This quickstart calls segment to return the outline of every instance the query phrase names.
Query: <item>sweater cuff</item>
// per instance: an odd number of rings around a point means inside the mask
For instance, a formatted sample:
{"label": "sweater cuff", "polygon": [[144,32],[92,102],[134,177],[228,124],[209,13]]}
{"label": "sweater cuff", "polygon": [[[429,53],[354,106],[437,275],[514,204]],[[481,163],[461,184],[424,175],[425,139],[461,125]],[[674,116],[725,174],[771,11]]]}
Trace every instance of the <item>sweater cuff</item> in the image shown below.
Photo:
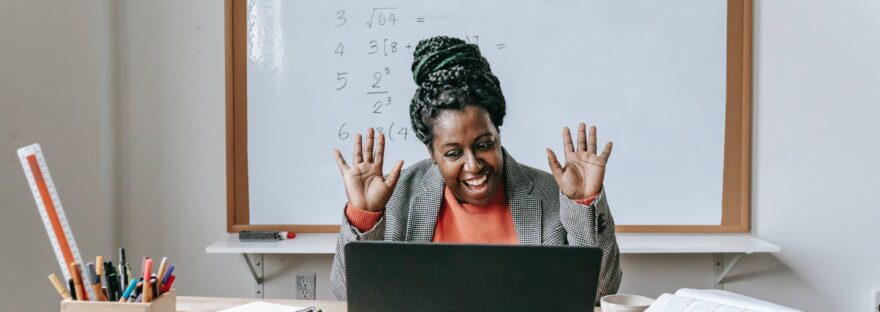
{"label": "sweater cuff", "polygon": [[365,232],[373,228],[383,215],[385,211],[373,212],[353,207],[349,202],[345,209],[345,214],[348,219],[350,225],[351,225],[361,232]]}
{"label": "sweater cuff", "polygon": [[600,191],[600,193],[583,199],[574,200],[576,203],[585,206],[590,206],[598,197],[601,193]]}

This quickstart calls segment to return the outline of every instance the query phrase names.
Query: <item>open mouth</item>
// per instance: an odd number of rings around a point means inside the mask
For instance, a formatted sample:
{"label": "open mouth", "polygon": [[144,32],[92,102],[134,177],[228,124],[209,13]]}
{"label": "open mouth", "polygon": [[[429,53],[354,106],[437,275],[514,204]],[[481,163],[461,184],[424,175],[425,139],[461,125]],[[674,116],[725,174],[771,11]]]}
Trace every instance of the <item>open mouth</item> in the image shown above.
{"label": "open mouth", "polygon": [[473,193],[480,193],[485,192],[488,188],[488,174],[483,174],[482,176],[475,178],[464,180],[463,183],[466,189]]}

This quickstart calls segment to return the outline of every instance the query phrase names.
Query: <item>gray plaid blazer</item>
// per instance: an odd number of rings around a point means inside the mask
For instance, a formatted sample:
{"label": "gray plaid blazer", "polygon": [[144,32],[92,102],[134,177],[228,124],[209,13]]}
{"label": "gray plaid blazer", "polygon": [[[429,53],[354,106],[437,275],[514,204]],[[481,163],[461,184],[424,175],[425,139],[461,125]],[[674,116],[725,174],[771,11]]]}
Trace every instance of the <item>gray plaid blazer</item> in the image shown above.
{"label": "gray plaid blazer", "polygon": [[[609,210],[604,190],[590,206],[579,205],[561,193],[552,175],[546,172],[517,163],[504,149],[506,184],[506,191],[519,243],[523,245],[564,245],[597,246],[602,249],[602,264],[600,270],[597,300],[605,295],[616,293],[622,277],[613,219]],[[331,288],[339,300],[346,300],[346,283],[344,246],[349,242],[360,240],[373,240],[419,242],[431,242],[444,192],[444,183],[437,166],[425,159],[403,170],[383,216],[372,229],[362,232],[351,226],[344,214],[338,239],[330,280]]]}

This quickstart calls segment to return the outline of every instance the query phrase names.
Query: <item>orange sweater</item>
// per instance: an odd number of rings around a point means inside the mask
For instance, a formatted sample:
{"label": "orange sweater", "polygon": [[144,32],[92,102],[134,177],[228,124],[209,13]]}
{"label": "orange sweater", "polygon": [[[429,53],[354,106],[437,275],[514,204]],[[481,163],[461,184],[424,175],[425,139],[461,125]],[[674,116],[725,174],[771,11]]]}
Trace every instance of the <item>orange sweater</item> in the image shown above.
{"label": "orange sweater", "polygon": [[[459,203],[450,190],[445,187],[443,200],[440,208],[434,233],[433,242],[458,243],[507,244],[517,244],[518,241],[509,204],[507,200],[504,188],[500,188],[488,205],[482,206]],[[351,225],[362,232],[372,229],[382,216],[384,212],[372,212],[353,207],[349,204],[345,209],[345,213]],[[589,205],[599,194],[576,202],[583,205]]]}

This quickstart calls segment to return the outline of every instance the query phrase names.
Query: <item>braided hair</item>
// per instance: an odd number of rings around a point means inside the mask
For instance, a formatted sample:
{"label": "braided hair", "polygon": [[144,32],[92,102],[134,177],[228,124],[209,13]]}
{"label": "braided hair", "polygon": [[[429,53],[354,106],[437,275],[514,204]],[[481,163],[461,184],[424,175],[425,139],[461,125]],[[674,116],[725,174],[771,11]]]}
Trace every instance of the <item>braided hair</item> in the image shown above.
{"label": "braided hair", "polygon": [[433,138],[433,130],[434,122],[440,111],[448,109],[461,111],[468,106],[475,106],[488,113],[497,130],[502,124],[506,111],[506,103],[500,88],[499,80],[492,73],[489,64],[481,54],[477,45],[467,43],[460,39],[443,36],[438,36],[420,41],[415,49],[412,67],[413,77],[418,87],[410,105],[410,118],[416,136],[430,148]]}

